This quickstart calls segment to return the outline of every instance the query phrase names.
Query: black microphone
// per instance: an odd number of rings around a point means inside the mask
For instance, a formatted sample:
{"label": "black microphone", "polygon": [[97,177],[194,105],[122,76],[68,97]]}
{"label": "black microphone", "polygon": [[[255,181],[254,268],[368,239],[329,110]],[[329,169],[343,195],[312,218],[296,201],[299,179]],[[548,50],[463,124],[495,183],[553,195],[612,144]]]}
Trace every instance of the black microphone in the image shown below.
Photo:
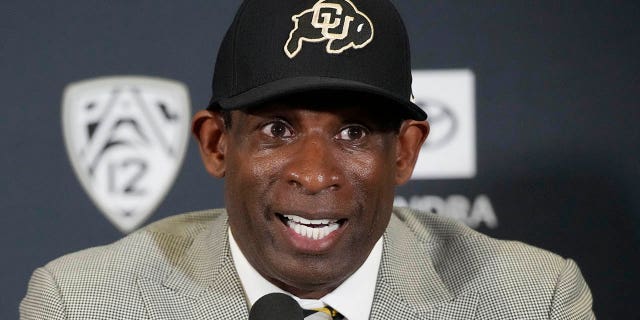
{"label": "black microphone", "polygon": [[283,293],[270,293],[258,299],[251,308],[249,315],[249,320],[304,320],[303,310],[293,298]]}

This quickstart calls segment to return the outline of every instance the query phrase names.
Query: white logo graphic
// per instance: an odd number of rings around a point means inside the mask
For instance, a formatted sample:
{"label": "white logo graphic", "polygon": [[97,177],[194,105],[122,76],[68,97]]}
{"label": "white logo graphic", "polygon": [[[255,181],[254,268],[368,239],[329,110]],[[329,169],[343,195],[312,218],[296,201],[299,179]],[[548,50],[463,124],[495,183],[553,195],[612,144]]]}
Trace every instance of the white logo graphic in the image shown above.
{"label": "white logo graphic", "polygon": [[64,136],[68,154],[75,172],[85,190],[110,221],[121,231],[127,233],[132,231],[145,221],[165,197],[178,172],[185,154],[188,139],[190,111],[190,104],[187,88],[178,82],[155,78],[126,76],[99,78],[71,84],[65,89],[62,110]]}
{"label": "white logo graphic", "polygon": [[350,48],[358,49],[364,47],[373,40],[374,30],[370,19],[363,13],[359,11],[351,1],[347,0],[320,0],[312,8],[293,16],[294,27],[284,47],[285,52],[289,58],[293,58],[302,50],[303,42],[317,42],[328,41],[326,48],[326,52],[332,54],[338,54]]}
{"label": "white logo graphic", "polygon": [[433,195],[413,196],[408,199],[401,196],[396,196],[394,200],[394,206],[408,207],[428,213],[436,214],[458,220],[464,223],[470,227],[476,229],[483,225],[490,229],[496,229],[498,226],[498,219],[488,196],[481,194],[476,197],[473,201],[468,197],[461,195],[451,195],[445,198]]}
{"label": "white logo graphic", "polygon": [[427,112],[431,130],[426,142],[419,156],[412,178],[417,179],[432,179],[473,178],[476,173],[475,97],[475,82],[473,73],[469,70],[447,70],[437,71],[413,70],[413,90],[415,98],[415,103],[422,107]]}

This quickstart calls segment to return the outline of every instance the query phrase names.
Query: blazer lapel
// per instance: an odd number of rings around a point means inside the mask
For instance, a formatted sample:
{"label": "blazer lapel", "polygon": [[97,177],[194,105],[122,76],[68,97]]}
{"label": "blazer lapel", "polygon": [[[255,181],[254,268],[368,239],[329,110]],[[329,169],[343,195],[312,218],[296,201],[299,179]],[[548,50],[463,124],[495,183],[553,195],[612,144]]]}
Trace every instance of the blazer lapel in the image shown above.
{"label": "blazer lapel", "polygon": [[392,314],[395,319],[473,319],[479,299],[478,293],[468,292],[456,297],[451,293],[433,265],[430,255],[435,245],[417,238],[413,231],[394,214],[384,236],[384,247],[371,314],[371,319],[388,319]]}
{"label": "blazer lapel", "polygon": [[227,233],[226,215],[220,215],[213,220],[221,219],[224,221],[211,221],[208,227],[198,234],[194,239],[192,244],[184,255],[175,265],[167,278],[163,280],[148,278],[140,278],[138,282],[150,319],[248,319],[248,308],[244,293],[230,254]]}

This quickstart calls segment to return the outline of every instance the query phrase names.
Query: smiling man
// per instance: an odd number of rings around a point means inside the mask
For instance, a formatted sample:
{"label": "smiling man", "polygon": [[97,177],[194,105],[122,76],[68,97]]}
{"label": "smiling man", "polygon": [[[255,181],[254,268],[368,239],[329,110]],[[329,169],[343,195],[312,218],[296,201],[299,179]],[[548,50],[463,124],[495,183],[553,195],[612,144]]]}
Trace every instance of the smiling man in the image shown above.
{"label": "smiling man", "polygon": [[491,239],[447,218],[393,206],[395,188],[410,179],[419,151],[429,132],[427,115],[411,101],[411,70],[408,38],[400,16],[388,0],[246,0],[241,6],[220,47],[213,79],[213,95],[208,107],[194,115],[192,129],[208,174],[225,181],[225,208],[179,215],[159,221],[113,244],[64,256],[35,271],[20,309],[22,319],[246,319],[252,307],[274,292],[287,295],[308,319],[592,319],[591,294],[574,261],[519,243]]}

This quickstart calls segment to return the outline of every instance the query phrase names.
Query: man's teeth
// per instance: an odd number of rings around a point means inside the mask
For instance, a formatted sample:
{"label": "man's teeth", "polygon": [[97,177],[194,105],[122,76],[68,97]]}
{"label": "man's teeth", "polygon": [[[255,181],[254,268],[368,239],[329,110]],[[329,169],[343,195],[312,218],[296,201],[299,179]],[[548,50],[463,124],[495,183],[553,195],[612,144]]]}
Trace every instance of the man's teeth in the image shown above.
{"label": "man's teeth", "polygon": [[332,219],[326,219],[310,220],[294,215],[284,215],[285,218],[292,221],[300,224],[311,225],[317,225],[322,224],[326,225],[334,223],[337,223],[338,220]]}
{"label": "man's teeth", "polygon": [[339,228],[338,220],[332,219],[327,219],[309,220],[298,216],[292,215],[283,215],[287,220],[287,225],[293,230],[300,235],[311,239],[318,240],[323,238]]}

